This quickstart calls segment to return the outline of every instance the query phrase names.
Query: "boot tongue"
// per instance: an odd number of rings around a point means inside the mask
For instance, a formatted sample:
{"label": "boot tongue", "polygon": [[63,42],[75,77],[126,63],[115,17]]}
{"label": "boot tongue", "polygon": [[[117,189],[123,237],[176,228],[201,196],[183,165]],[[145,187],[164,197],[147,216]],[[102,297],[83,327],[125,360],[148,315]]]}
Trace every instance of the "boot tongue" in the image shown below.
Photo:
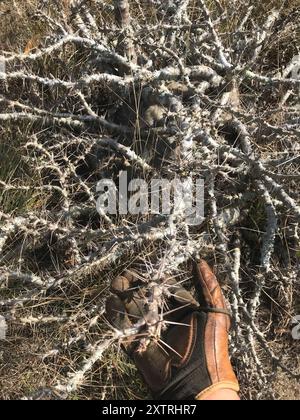
{"label": "boot tongue", "polygon": [[170,350],[170,357],[172,365],[176,367],[179,367],[185,364],[192,352],[195,341],[196,333],[196,318],[193,314],[189,314],[183,318],[180,322],[168,331],[167,335],[166,340],[168,344],[173,351]]}
{"label": "boot tongue", "polygon": [[177,367],[184,365],[189,358],[192,352],[195,341],[196,316],[189,314],[178,325],[171,327],[163,341],[169,344],[166,347],[162,342],[158,345],[154,343],[150,344],[145,352],[141,353],[135,352],[133,354],[134,361],[144,377],[145,381],[147,382],[154,393],[160,392],[166,385],[171,378],[172,366]]}
{"label": "boot tongue", "polygon": [[148,346],[146,351],[142,353],[135,352],[133,358],[136,365],[142,374],[146,382],[154,393],[160,392],[164,387],[170,378],[171,377],[170,358],[167,352],[164,351],[161,347],[154,343],[153,343]]}

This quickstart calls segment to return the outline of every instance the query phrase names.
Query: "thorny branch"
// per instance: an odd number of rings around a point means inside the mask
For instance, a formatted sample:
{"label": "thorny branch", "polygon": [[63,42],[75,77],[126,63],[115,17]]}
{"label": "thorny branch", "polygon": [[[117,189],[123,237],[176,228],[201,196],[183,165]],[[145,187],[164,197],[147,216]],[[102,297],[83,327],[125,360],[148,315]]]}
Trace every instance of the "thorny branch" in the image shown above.
{"label": "thorny branch", "polygon": [[[65,397],[79,388],[108,349],[123,338],[144,332],[146,341],[159,332],[163,322],[158,305],[168,297],[168,291],[161,281],[161,270],[184,280],[190,260],[200,256],[215,261],[221,279],[228,281],[227,291],[233,314],[234,327],[231,348],[246,390],[254,386],[259,396],[267,395],[264,386],[273,372],[270,366],[280,367],[293,377],[298,377],[272,349],[272,334],[261,311],[266,299],[266,291],[290,283],[290,287],[296,287],[299,274],[299,182],[299,98],[300,80],[295,75],[299,62],[290,56],[281,72],[263,65],[272,46],[271,38],[283,30],[289,19],[283,8],[271,10],[265,22],[257,17],[255,2],[233,2],[224,9],[221,2],[178,0],[139,2],[136,10],[128,0],[96,1],[72,0],[69,17],[58,6],[58,19],[41,6],[35,16],[49,26],[52,33],[28,53],[2,52],[5,70],[0,66],[0,121],[2,133],[14,134],[17,127],[27,133],[18,150],[30,177],[14,176],[0,179],[2,196],[13,194],[33,195],[36,205],[17,211],[2,209],[0,213],[0,309],[8,323],[25,325],[64,324],[77,333],[44,355],[43,361],[66,351],[83,341],[87,355],[70,375],[52,388]],[[185,225],[181,207],[174,208],[170,217],[144,216],[112,217],[96,211],[97,182],[106,177],[117,181],[120,171],[130,172],[131,178],[157,176],[164,178],[191,176],[204,178],[207,192],[205,221],[196,229]],[[128,265],[128,260],[141,269],[150,293],[149,312],[129,330],[118,332],[105,324],[102,310],[110,278]],[[71,296],[88,287],[102,290],[96,303],[88,294],[78,306],[52,312],[56,299],[73,300]],[[97,324],[101,338],[91,339],[89,332]],[[292,303],[286,312],[294,316]],[[71,57],[77,70],[71,67]],[[33,302],[44,302],[41,307]]]}

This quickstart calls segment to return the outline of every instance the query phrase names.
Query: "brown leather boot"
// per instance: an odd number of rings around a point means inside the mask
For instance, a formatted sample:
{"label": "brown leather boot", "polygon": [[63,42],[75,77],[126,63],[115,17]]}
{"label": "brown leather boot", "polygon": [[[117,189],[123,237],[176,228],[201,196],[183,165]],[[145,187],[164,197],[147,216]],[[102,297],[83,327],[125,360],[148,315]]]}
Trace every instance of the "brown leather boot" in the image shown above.
{"label": "brown leather boot", "polygon": [[[130,337],[123,342],[124,349],[133,360],[153,394],[154,398],[175,400],[194,399],[202,400],[208,397],[217,390],[226,389],[239,392],[239,385],[231,365],[228,352],[228,334],[230,327],[230,316],[219,284],[215,276],[206,262],[202,260],[199,264],[195,264],[193,276],[198,296],[197,302],[191,294],[173,281],[168,280],[168,285],[170,296],[165,309],[166,314],[165,318],[169,326],[167,330],[162,333],[161,340],[150,344],[145,351],[141,352],[138,345],[139,341],[136,336]],[[107,318],[115,328],[121,329],[128,328],[144,315],[147,304],[143,288],[132,273],[126,273],[113,282],[112,289],[115,294],[107,301]]]}

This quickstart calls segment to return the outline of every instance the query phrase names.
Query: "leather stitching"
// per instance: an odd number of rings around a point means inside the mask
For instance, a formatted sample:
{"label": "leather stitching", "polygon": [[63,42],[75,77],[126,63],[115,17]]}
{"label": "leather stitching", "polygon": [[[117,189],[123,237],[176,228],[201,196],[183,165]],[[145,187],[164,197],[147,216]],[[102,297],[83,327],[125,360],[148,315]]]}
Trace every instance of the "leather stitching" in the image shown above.
{"label": "leather stitching", "polygon": [[190,358],[195,346],[196,339],[197,333],[196,334],[197,324],[197,320],[194,314],[191,318],[191,326],[189,329],[188,343],[187,344],[185,353],[182,359],[179,363],[174,363],[173,366],[179,368],[183,366],[189,359]]}

